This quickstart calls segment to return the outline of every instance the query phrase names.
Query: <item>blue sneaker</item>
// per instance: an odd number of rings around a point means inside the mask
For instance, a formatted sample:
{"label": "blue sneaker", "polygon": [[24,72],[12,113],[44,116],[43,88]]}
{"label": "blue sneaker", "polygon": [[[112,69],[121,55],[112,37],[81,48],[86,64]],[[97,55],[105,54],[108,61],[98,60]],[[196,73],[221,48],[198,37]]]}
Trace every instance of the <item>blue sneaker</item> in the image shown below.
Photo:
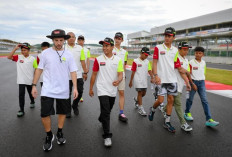
{"label": "blue sneaker", "polygon": [[175,133],[176,131],[174,127],[172,126],[170,122],[164,122],[163,127],[165,128],[170,132]]}
{"label": "blue sneaker", "polygon": [[210,120],[206,121],[205,125],[208,126],[213,127],[219,125],[219,122],[214,121],[213,119],[208,119]]}
{"label": "blue sneaker", "polygon": [[152,111],[152,107],[150,107],[150,112],[148,116],[148,119],[151,121],[153,121],[154,116],[155,112]]}
{"label": "blue sneaker", "polygon": [[187,121],[193,121],[193,117],[192,117],[191,113],[186,113],[185,112],[184,117]]}

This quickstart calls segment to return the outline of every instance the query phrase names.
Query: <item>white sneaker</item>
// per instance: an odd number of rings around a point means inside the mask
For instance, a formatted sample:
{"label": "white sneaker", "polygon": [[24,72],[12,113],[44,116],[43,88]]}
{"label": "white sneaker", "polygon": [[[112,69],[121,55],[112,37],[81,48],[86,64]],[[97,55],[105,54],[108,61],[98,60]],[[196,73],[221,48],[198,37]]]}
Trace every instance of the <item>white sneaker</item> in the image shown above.
{"label": "white sneaker", "polygon": [[139,107],[137,99],[134,97],[133,97],[136,110],[138,107]]}
{"label": "white sneaker", "polygon": [[112,143],[111,138],[108,138],[104,139],[104,145],[107,147],[111,147],[112,145]]}
{"label": "white sneaker", "polygon": [[165,111],[162,112],[165,119],[167,118],[167,115]]}
{"label": "white sneaker", "polygon": [[185,130],[184,131],[188,132],[193,130],[191,126],[186,123],[182,125],[181,124],[181,129]]}
{"label": "white sneaker", "polygon": [[142,105],[138,107],[138,113],[143,116],[147,116],[147,114],[144,109]]}

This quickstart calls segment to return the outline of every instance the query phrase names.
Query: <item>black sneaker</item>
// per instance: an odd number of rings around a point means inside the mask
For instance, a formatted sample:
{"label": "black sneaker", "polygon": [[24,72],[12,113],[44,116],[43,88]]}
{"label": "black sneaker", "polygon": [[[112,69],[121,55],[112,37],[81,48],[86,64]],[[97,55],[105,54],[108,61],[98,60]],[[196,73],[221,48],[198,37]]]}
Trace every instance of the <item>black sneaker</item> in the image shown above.
{"label": "black sneaker", "polygon": [[61,132],[57,132],[56,138],[57,140],[57,142],[59,145],[64,144],[66,143],[66,139],[63,137],[63,133]]}
{"label": "black sneaker", "polygon": [[43,146],[43,150],[46,151],[50,151],[52,148],[52,143],[54,139],[54,135],[50,136],[46,136],[45,142]]}
{"label": "black sneaker", "polygon": [[174,127],[172,126],[170,122],[164,122],[163,127],[167,129],[169,131],[173,133],[177,132],[176,131]]}
{"label": "black sneaker", "polygon": [[66,118],[71,118],[71,113],[67,113],[66,116]]}
{"label": "black sneaker", "polygon": [[77,117],[79,114],[79,109],[77,108],[73,108],[74,113]]}
{"label": "black sneaker", "polygon": [[119,114],[119,120],[123,122],[127,122],[128,120],[128,118],[124,115],[126,114]]}

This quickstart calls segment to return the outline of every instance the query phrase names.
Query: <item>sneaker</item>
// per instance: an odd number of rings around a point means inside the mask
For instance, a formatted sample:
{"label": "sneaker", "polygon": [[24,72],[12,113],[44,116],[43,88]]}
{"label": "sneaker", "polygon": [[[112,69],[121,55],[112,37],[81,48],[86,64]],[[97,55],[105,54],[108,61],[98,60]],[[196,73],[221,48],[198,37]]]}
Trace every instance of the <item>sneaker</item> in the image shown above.
{"label": "sneaker", "polygon": [[186,123],[181,125],[181,129],[182,129],[187,132],[192,131],[193,130],[191,126]]}
{"label": "sneaker", "polygon": [[164,118],[167,118],[167,115],[165,111],[162,112]]}
{"label": "sneaker", "polygon": [[20,117],[24,116],[25,113],[22,111],[18,111],[17,116]]}
{"label": "sneaker", "polygon": [[119,120],[123,122],[127,122],[128,120],[128,118],[124,115],[126,114],[119,114]]}
{"label": "sneaker", "polygon": [[186,113],[185,112],[184,117],[187,121],[193,121],[193,117],[192,117],[191,113]]}
{"label": "sneaker", "polygon": [[162,102],[159,107],[158,105],[159,110],[162,112],[163,112],[164,104]]}
{"label": "sneaker", "polygon": [[63,133],[61,132],[57,132],[56,138],[57,140],[57,142],[59,145],[64,144],[66,143],[66,139],[63,137]]}
{"label": "sneaker", "polygon": [[136,110],[138,107],[139,107],[137,99],[134,97],[133,97]]}
{"label": "sneaker", "polygon": [[213,119],[208,119],[210,120],[206,121],[205,125],[208,126],[213,127],[219,125],[219,122],[214,121]]}
{"label": "sneaker", "polygon": [[73,109],[75,115],[78,116],[79,114],[79,109],[77,108],[75,109]]}
{"label": "sneaker", "polygon": [[52,148],[52,143],[54,140],[54,135],[51,136],[53,137],[47,136],[46,137],[45,142],[43,146],[43,150],[46,151],[50,151]]}
{"label": "sneaker", "polygon": [[66,118],[71,118],[71,113],[67,113],[66,116]]}
{"label": "sneaker", "polygon": [[35,108],[35,103],[30,103],[30,108]]}
{"label": "sneaker", "polygon": [[148,116],[148,119],[151,121],[153,121],[153,119],[155,112],[152,111],[152,107],[150,107],[150,112]]}
{"label": "sneaker", "polygon": [[170,122],[164,122],[163,127],[165,128],[170,132],[175,133],[176,130],[175,129],[171,124]]}
{"label": "sneaker", "polygon": [[83,97],[82,99],[81,97],[80,102],[84,102]]}
{"label": "sneaker", "polygon": [[107,147],[111,147],[112,146],[112,142],[111,138],[105,138],[104,141],[104,145]]}
{"label": "sneaker", "polygon": [[138,113],[143,116],[147,116],[147,114],[144,109],[142,105],[141,107],[138,108]]}

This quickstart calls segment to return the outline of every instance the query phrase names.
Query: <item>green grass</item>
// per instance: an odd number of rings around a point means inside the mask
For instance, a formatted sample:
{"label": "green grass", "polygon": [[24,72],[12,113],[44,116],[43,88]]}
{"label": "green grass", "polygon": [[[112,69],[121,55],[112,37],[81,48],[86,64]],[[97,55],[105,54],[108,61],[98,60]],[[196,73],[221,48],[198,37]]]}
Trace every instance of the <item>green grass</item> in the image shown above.
{"label": "green grass", "polygon": [[[215,69],[207,68],[206,73],[206,80],[210,81],[224,84],[228,85],[232,85],[232,71],[227,70]],[[128,59],[127,63],[128,65],[132,65],[133,61],[133,59]],[[91,57],[96,57],[99,55],[91,55]],[[152,61],[149,62],[152,64]]]}

